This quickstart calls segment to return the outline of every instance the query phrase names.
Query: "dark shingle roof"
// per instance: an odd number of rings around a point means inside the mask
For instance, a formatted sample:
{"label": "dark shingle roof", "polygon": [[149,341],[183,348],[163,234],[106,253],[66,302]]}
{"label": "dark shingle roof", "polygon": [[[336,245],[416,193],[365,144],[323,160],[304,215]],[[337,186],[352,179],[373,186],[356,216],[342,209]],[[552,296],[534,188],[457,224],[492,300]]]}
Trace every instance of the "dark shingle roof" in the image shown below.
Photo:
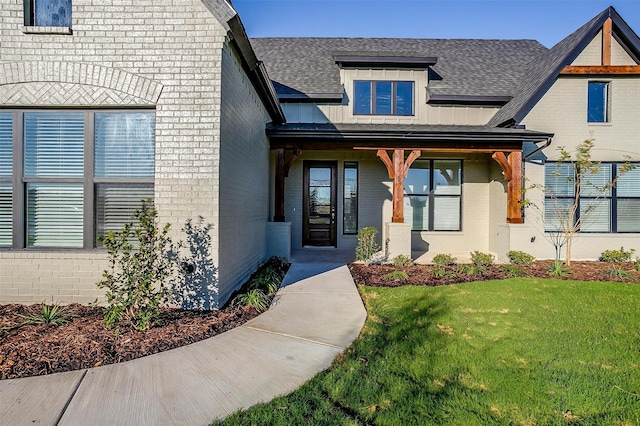
{"label": "dark shingle roof", "polygon": [[632,49],[631,54],[637,57],[640,51],[640,41],[637,36],[617,13],[613,7],[609,7],[577,30],[554,46],[546,53],[530,64],[518,90],[513,99],[496,114],[488,124],[496,126],[519,123],[552,85],[563,68],[574,61],[600,30],[607,18],[611,17],[614,25],[614,32],[617,32],[625,45]]}
{"label": "dark shingle roof", "polygon": [[546,48],[536,41],[530,40],[476,40],[454,39],[400,39],[378,38],[256,38],[251,41],[258,58],[264,62],[273,81],[278,95],[304,95],[313,98],[320,94],[343,94],[338,66],[335,62],[335,55],[437,57],[437,64],[431,68],[436,73],[429,85],[431,93],[439,95],[490,96],[512,96],[516,91],[528,64],[534,59],[547,52]]}

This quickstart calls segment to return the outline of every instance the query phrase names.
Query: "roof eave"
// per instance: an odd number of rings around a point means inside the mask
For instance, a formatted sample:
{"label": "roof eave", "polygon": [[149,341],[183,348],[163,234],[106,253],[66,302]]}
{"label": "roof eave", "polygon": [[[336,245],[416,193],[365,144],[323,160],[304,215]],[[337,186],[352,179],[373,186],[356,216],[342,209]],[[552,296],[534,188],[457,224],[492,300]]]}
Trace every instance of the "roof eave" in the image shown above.
{"label": "roof eave", "polygon": [[274,124],[286,123],[286,119],[273,84],[267,73],[263,63],[257,58],[238,14],[235,14],[228,22],[230,30],[232,42],[236,47],[241,57],[242,64],[253,86],[257,92],[270,117]]}

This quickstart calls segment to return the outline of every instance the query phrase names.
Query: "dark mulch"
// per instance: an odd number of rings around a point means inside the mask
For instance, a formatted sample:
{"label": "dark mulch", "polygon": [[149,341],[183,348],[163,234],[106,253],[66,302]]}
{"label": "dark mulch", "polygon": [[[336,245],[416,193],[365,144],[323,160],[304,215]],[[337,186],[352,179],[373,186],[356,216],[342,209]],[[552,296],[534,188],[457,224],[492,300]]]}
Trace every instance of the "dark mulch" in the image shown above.
{"label": "dark mulch", "polygon": [[[227,308],[216,311],[190,311],[174,309],[164,311],[163,324],[145,331],[139,331],[129,327],[119,326],[117,331],[105,328],[101,308],[89,308],[76,303],[63,308],[72,317],[70,322],[57,326],[49,324],[25,325],[0,333],[0,379],[20,378],[81,369],[126,361],[189,344],[224,332],[242,324],[258,315],[254,308]],[[27,306],[15,304],[0,305],[0,329],[12,328],[26,320],[19,316],[43,312],[40,305]]]}
{"label": "dark mulch", "polygon": [[[40,305],[27,306],[15,304],[0,305],[0,379],[27,377],[81,369],[126,361],[189,344],[224,332],[242,324],[258,315],[257,310],[250,308],[227,308],[217,311],[204,311],[166,310],[162,325],[142,332],[120,325],[118,331],[105,329],[101,308],[90,308],[76,304],[64,308],[71,317],[70,322],[57,326],[49,324],[25,325],[11,329],[26,320],[19,316],[42,312]],[[433,286],[472,281],[508,278],[512,276],[502,264],[488,267],[482,273],[470,275],[461,270],[459,266],[446,267],[448,274],[439,278],[434,275],[433,266],[427,265],[407,267],[395,267],[391,265],[374,265],[350,264],[350,269],[356,283],[377,286],[424,285]],[[607,271],[612,269],[612,264],[597,262],[572,262],[570,273],[562,278],[586,281],[607,281],[640,282],[640,275],[634,268],[635,264],[621,264],[615,265],[628,272],[629,278],[624,279],[610,276]],[[549,271],[552,261],[538,261],[534,265],[521,267],[524,276],[550,278]],[[409,281],[387,279],[386,274],[402,269],[410,276]]]}
{"label": "dark mulch", "polygon": [[[443,268],[448,272],[443,276],[436,276],[433,265],[419,265],[407,267],[398,267],[391,265],[368,265],[355,263],[348,266],[357,284],[362,285],[393,287],[404,285],[415,285],[434,286],[484,280],[496,280],[514,277],[514,273],[508,270],[509,265],[492,265],[487,267],[481,272],[470,274],[463,270],[461,266],[448,266]],[[570,268],[565,268],[567,273],[560,277],[552,276],[549,271],[554,261],[538,261],[530,266],[518,266],[521,276],[543,278],[555,278],[585,281],[599,281],[640,282],[640,274],[636,269],[635,263],[617,263],[573,261]],[[409,277],[409,280],[390,279],[386,275],[397,270],[405,271]],[[614,267],[620,268],[629,275],[623,278],[609,273]]]}

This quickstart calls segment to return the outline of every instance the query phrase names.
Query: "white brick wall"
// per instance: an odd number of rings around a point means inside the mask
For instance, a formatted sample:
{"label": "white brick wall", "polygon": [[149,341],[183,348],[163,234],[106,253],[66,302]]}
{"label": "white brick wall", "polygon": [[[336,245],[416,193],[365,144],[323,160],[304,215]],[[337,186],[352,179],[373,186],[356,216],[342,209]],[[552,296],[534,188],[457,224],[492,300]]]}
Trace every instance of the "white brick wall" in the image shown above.
{"label": "white brick wall", "polygon": [[235,288],[241,285],[266,257],[266,224],[269,218],[269,146],[265,131],[265,123],[271,120],[246,75],[240,67],[234,51],[227,46],[222,58],[221,150],[220,157],[219,244],[219,258],[220,300],[223,304]]}
{"label": "white brick wall", "polygon": [[[6,0],[3,4],[0,25],[0,106],[40,105],[45,106],[156,106],[156,141],[155,200],[161,223],[170,222],[176,238],[187,219],[202,216],[207,223],[212,223],[212,261],[219,267],[221,259],[218,250],[222,238],[227,243],[237,240],[221,233],[219,203],[221,120],[221,102],[222,62],[231,70],[236,59],[222,53],[227,39],[226,30],[200,0],[175,0],[161,4],[150,0],[121,0],[105,2],[73,0],[73,34],[24,34],[23,29],[23,0]],[[95,287],[104,266],[104,253],[96,250],[71,254],[67,252],[1,250],[0,255],[0,301],[38,301],[50,297],[62,302],[94,300],[97,294]],[[250,161],[252,172],[267,181],[264,134],[265,113],[256,104],[256,97],[245,79],[239,92],[229,94],[243,98],[228,115],[243,115],[246,105],[253,105],[245,114],[255,114],[253,121],[248,122],[245,116],[239,123],[252,125],[242,131],[243,148],[235,147],[235,134],[226,128],[223,139],[230,145],[229,158],[233,158],[256,137],[257,153]],[[256,264],[264,253],[250,256],[250,260],[220,268],[221,277],[234,285],[241,274],[239,270]],[[248,220],[257,230],[258,217],[266,222],[266,201],[259,216],[244,217],[244,212],[232,218],[238,221]],[[240,244],[229,249],[226,259],[233,259],[248,248]],[[239,177],[223,183],[239,183],[245,188],[250,185]],[[258,237],[255,247],[264,246],[264,237]],[[233,85],[241,78],[234,76],[228,79]],[[42,277],[49,278],[45,291]],[[235,176],[241,176],[240,169],[235,169]],[[225,219],[225,227],[234,221]],[[240,74],[237,69],[228,75]]]}

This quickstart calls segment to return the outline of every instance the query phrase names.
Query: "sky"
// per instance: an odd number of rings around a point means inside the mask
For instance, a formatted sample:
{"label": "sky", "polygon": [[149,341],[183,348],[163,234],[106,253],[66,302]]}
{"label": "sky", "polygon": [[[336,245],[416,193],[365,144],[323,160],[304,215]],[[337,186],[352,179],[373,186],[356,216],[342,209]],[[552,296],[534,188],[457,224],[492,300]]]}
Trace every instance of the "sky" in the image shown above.
{"label": "sky", "polygon": [[233,6],[239,14],[249,37],[351,37],[440,38],[523,39],[535,39],[549,48],[574,31],[609,6],[613,6],[632,29],[640,35],[640,0],[438,0],[232,0]]}

